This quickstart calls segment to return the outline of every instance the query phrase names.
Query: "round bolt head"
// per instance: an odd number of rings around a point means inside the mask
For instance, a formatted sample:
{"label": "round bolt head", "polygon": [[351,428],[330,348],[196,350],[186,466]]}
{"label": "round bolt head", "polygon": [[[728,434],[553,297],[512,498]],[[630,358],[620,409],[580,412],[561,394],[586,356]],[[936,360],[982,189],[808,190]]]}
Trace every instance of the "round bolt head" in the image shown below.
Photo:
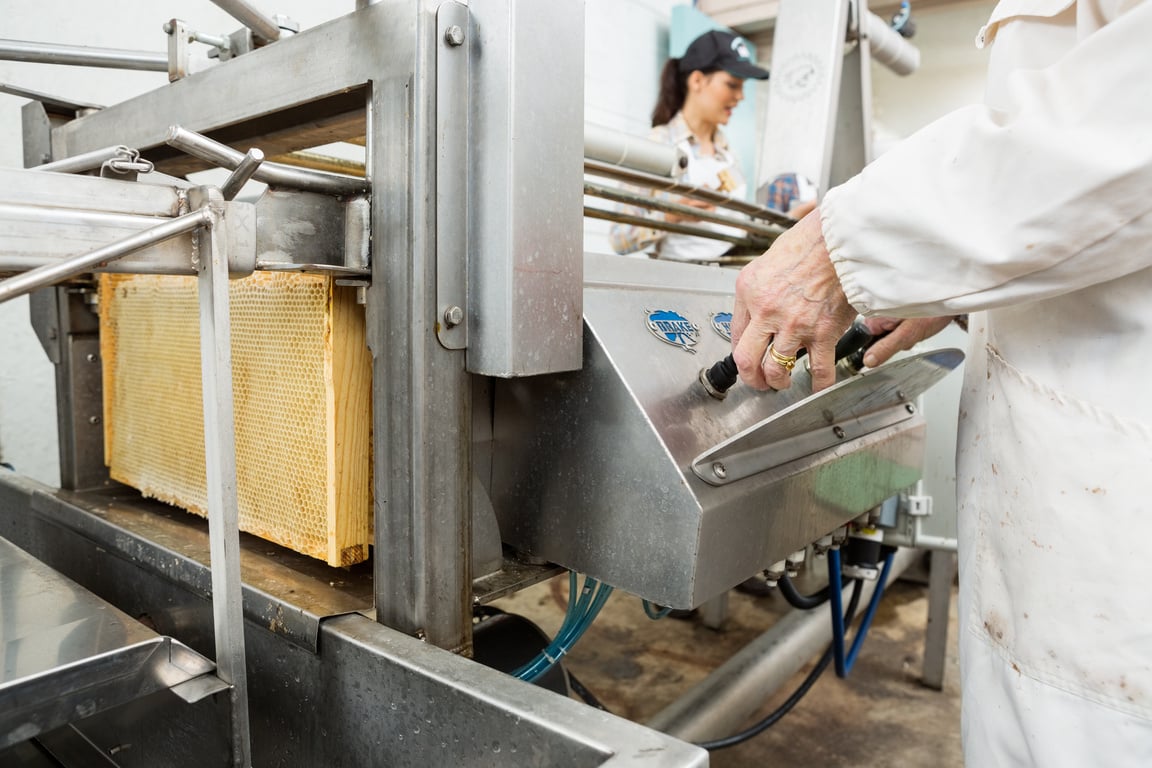
{"label": "round bolt head", "polygon": [[464,313],[461,307],[457,306],[451,306],[446,309],[444,313],[444,321],[448,327],[454,327],[460,325],[463,321],[464,317]]}
{"label": "round bolt head", "polygon": [[727,472],[726,468],[723,464],[719,462],[715,462],[712,466],[712,470],[715,476],[720,479],[725,479],[727,476]]}
{"label": "round bolt head", "polygon": [[839,426],[833,426],[833,432],[837,438],[842,439],[845,437],[845,432],[843,428]]}
{"label": "round bolt head", "polygon": [[453,47],[462,45],[465,39],[464,30],[458,25],[450,25],[445,31],[445,41]]}

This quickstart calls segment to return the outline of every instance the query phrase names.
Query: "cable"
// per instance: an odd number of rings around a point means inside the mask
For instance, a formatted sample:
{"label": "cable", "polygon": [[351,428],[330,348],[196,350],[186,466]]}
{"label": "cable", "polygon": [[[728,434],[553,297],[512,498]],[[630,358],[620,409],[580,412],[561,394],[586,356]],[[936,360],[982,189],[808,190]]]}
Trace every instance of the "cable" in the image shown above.
{"label": "cable", "polygon": [[[808,674],[797,689],[774,711],[745,730],[733,735],[715,740],[695,743],[710,752],[738,745],[758,735],[776,723],[795,707],[813,686],[822,673],[826,670],[833,658],[833,648],[831,644],[821,656],[815,667]],[[844,620],[850,624],[858,607],[863,582],[858,579],[853,582],[853,590]]]}
{"label": "cable", "polygon": [[654,604],[647,600],[643,600],[642,602],[645,613],[651,620],[659,620],[669,615],[674,610],[670,607],[661,606],[657,608]]}
{"label": "cable", "polygon": [[[894,552],[890,552],[885,559],[883,567],[861,625],[858,630],[849,651],[845,654],[845,626],[851,622],[845,622],[840,611],[841,595],[835,590],[831,591],[833,643],[833,655],[837,677],[844,678],[851,671],[868,630],[873,619],[894,559]],[[829,579],[835,578],[840,572],[840,554],[838,549],[832,549],[828,555]]]}
{"label": "cable", "polygon": [[582,684],[570,670],[564,670],[567,672],[568,682],[571,689],[576,694],[588,705],[606,712],[610,712],[606,706],[587,688]]}
{"label": "cable", "polygon": [[801,595],[789,577],[785,574],[780,577],[777,584],[781,593],[789,604],[796,609],[810,610],[820,606],[829,600],[831,593],[830,585],[826,585],[821,589],[811,595]]}

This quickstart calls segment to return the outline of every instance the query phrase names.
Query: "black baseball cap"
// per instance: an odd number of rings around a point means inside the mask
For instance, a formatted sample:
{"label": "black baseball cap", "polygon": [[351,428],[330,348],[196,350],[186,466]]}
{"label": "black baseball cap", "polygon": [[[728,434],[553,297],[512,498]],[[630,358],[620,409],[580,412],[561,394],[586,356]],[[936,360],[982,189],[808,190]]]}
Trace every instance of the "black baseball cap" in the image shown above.
{"label": "black baseball cap", "polygon": [[690,44],[679,62],[678,68],[681,73],[689,73],[696,70],[704,71],[721,69],[736,77],[751,79],[768,79],[769,72],[753,63],[747,42],[743,38],[728,32],[714,30],[701,35]]}

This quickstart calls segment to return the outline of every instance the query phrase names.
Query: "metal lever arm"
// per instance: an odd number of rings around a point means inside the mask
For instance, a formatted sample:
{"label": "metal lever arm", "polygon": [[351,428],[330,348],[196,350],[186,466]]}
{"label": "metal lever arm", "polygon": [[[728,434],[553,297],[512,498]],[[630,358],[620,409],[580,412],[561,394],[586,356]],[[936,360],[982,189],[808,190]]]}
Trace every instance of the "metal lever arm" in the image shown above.
{"label": "metal lever arm", "polygon": [[0,303],[90,271],[95,268],[172,237],[212,224],[213,216],[211,209],[205,207],[86,253],[75,256],[56,263],[45,265],[16,276],[0,281]]}

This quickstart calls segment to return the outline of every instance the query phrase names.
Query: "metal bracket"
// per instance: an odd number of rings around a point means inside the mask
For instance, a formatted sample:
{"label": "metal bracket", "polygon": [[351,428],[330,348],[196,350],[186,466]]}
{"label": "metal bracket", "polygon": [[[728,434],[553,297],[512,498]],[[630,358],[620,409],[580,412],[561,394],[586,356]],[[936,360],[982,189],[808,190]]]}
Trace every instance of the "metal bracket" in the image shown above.
{"label": "metal bracket", "polygon": [[692,462],[693,473],[712,486],[722,486],[914,418],[916,412],[913,399],[959,365],[965,355],[958,349],[943,349],[905,358],[868,371],[808,397],[705,451]]}
{"label": "metal bracket", "polygon": [[446,2],[437,9],[436,113],[436,299],[437,315],[435,326],[439,342],[447,349],[464,349],[468,344],[467,276],[468,212],[467,203],[469,86],[468,51],[468,8],[457,2]]}

